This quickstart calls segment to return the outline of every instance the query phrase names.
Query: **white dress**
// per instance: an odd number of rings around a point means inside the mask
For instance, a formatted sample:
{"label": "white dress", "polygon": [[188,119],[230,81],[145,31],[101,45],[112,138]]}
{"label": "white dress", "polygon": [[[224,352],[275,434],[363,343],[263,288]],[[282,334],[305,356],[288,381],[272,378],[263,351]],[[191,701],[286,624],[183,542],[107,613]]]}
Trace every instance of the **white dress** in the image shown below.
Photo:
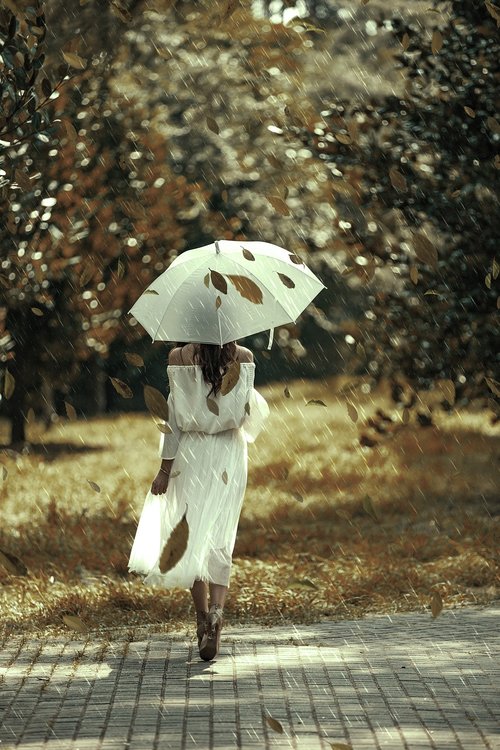
{"label": "white dress", "polygon": [[[240,366],[240,377],[233,389],[225,395],[211,393],[210,397],[218,404],[218,416],[208,409],[206,399],[212,384],[204,382],[201,365],[167,365],[167,372],[170,388],[168,398],[170,434],[160,434],[159,457],[174,459],[166,492],[156,496],[149,489],[144,502],[128,563],[128,570],[146,575],[143,583],[166,588],[190,588],[197,579],[229,586],[232,557],[240,514],[246,489],[248,460],[247,443],[254,442],[270,412],[267,400],[254,388],[255,362],[242,362]],[[189,532],[187,548],[178,563],[164,574],[159,571],[159,557],[175,525],[182,519],[185,509]],[[250,409],[249,415],[244,409],[247,401]]]}

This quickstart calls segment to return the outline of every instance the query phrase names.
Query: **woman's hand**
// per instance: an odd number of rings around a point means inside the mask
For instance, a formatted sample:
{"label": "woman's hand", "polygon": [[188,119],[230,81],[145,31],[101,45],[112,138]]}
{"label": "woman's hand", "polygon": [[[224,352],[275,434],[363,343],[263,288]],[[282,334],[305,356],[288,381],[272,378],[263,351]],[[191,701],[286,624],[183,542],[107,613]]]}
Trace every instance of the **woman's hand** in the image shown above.
{"label": "woman's hand", "polygon": [[151,488],[151,492],[156,495],[165,493],[167,489],[169,478],[167,474],[162,471],[158,471],[158,473],[153,481]]}

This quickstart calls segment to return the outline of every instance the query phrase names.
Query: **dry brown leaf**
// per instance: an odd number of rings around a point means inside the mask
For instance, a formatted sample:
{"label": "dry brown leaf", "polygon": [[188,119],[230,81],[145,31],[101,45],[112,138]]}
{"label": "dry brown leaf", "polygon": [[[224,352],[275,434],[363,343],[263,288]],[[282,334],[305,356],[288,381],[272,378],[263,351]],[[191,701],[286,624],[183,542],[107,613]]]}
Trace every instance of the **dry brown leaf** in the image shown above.
{"label": "dry brown leaf", "polygon": [[350,134],[340,133],[335,133],[335,137],[338,142],[345,145],[350,145],[352,142],[352,138]]}
{"label": "dry brown leaf", "polygon": [[176,565],[182,557],[187,547],[189,535],[189,528],[186,517],[187,508],[181,519],[172,531],[171,535],[166,543],[160,556],[159,567],[161,573],[165,573]]}
{"label": "dry brown leaf", "polygon": [[441,612],[443,608],[443,601],[440,594],[437,590],[433,595],[431,601],[431,610],[433,619],[435,619]]}
{"label": "dry brown leaf", "polygon": [[246,248],[242,247],[242,253],[246,260],[255,261],[255,256]]}
{"label": "dry brown leaf", "polygon": [[416,256],[422,262],[437,268],[438,258],[436,249],[433,243],[428,238],[428,237],[421,232],[413,232],[413,243]]}
{"label": "dry brown leaf", "polygon": [[485,380],[487,384],[490,389],[496,396],[500,397],[500,382],[495,380],[491,377],[485,376]]}
{"label": "dry brown leaf", "polygon": [[122,397],[127,398],[131,398],[133,395],[133,391],[125,382],[118,378],[109,376],[112,383],[115,389]]}
{"label": "dry brown leaf", "polygon": [[358,418],[358,414],[357,410],[353,404],[347,400],[346,404],[348,415],[353,422],[356,422]]}
{"label": "dry brown leaf", "polygon": [[210,274],[212,283],[215,288],[222,293],[227,294],[227,283],[223,275],[218,272],[214,270],[210,270]]}
{"label": "dry brown leaf", "polygon": [[263,296],[261,288],[251,279],[242,275],[227,274],[228,279],[229,279],[241,296],[256,304],[262,304],[263,300]]}
{"label": "dry brown leaf", "polygon": [[279,272],[278,271],[278,275],[283,284],[288,288],[295,288],[295,284],[291,278],[286,275]]}
{"label": "dry brown leaf", "polygon": [[125,352],[125,356],[127,360],[131,365],[139,367],[143,367],[144,365],[144,360],[139,354],[131,352]]}
{"label": "dry brown leaf", "polygon": [[71,403],[64,401],[65,406],[67,415],[69,419],[73,421],[77,420],[77,413],[74,407]]}
{"label": "dry brown leaf", "polygon": [[277,720],[270,716],[266,716],[266,721],[271,728],[275,731],[279,733],[283,733],[284,732],[282,724]]}
{"label": "dry brown leaf", "polygon": [[475,118],[476,116],[475,110],[467,106],[464,106],[464,110],[466,114],[472,118]]}
{"label": "dry brown leaf", "polygon": [[290,392],[287,385],[286,387],[285,385],[284,394],[286,398],[290,398],[291,396]]}
{"label": "dry brown leaf", "polygon": [[62,55],[65,61],[72,67],[79,69],[85,69],[86,61],[75,53],[67,52],[62,51]]}
{"label": "dry brown leaf", "polygon": [[272,154],[266,154],[266,157],[271,166],[275,167],[277,169],[283,169],[283,162],[278,159],[277,157]]}
{"label": "dry brown leaf", "polygon": [[392,167],[389,171],[389,175],[391,183],[396,190],[403,192],[407,192],[408,188],[406,179],[403,174],[396,169]]}
{"label": "dry brown leaf", "polygon": [[210,273],[207,273],[204,278],[204,283],[207,288],[209,288],[209,285]]}
{"label": "dry brown leaf", "polygon": [[220,308],[221,304],[221,299],[220,295],[217,295],[215,303],[215,308],[218,309]]}
{"label": "dry brown leaf", "polygon": [[490,116],[486,119],[486,123],[490,130],[497,135],[500,135],[500,124],[497,119],[491,116]]}
{"label": "dry brown leaf", "polygon": [[228,475],[226,470],[224,470],[224,472],[222,474],[222,479],[225,484],[227,484],[228,480]]}
{"label": "dry brown leaf", "polygon": [[410,265],[410,278],[413,284],[417,284],[418,282],[418,267],[414,265]]}
{"label": "dry brown leaf", "polygon": [[306,577],[302,578],[291,578],[286,587],[291,589],[306,590],[310,590],[312,589],[317,590],[318,586],[310,579]]}
{"label": "dry brown leaf", "polygon": [[219,414],[219,408],[217,402],[213,399],[207,396],[206,401],[209,411],[218,416]]}
{"label": "dry brown leaf", "polygon": [[14,376],[10,373],[8,369],[4,369],[4,394],[7,399],[10,399],[14,391],[15,387],[15,380]]}
{"label": "dry brown leaf", "polygon": [[222,395],[226,395],[228,393],[236,386],[240,377],[240,373],[241,369],[239,361],[235,361],[230,364],[227,370],[222,379],[221,387],[220,391]]}
{"label": "dry brown leaf", "polygon": [[166,422],[169,422],[169,413],[168,402],[164,395],[159,390],[154,387],[149,385],[144,385],[144,400],[147,407],[151,414],[158,417]]}
{"label": "dry brown leaf", "polygon": [[408,48],[410,44],[410,39],[409,35],[406,31],[401,39],[401,43],[403,47],[403,49],[405,52]]}
{"label": "dry brown leaf", "polygon": [[433,54],[437,54],[441,50],[443,43],[443,37],[441,33],[438,29],[435,29],[432,35],[431,48]]}
{"label": "dry brown leaf", "polygon": [[206,123],[208,128],[213,132],[218,135],[219,135],[220,131],[217,122],[213,117],[207,116],[206,119]]}
{"label": "dry brown leaf", "polygon": [[289,208],[285,201],[279,196],[267,196],[267,199],[269,202],[277,212],[284,216],[289,216],[290,212]]}
{"label": "dry brown leaf", "polygon": [[306,406],[310,404],[316,404],[324,406],[326,406],[326,405],[322,400],[316,399],[311,399],[305,404]]}
{"label": "dry brown leaf", "polygon": [[93,481],[87,479],[88,482],[93,489],[97,492],[101,492],[101,489],[99,485]]}
{"label": "dry brown leaf", "polygon": [[143,294],[150,294],[159,295],[159,292],[153,289],[146,289]]}
{"label": "dry brown leaf", "polygon": [[88,633],[89,629],[87,625],[79,616],[71,615],[64,615],[63,618],[64,623],[70,628],[78,632],[83,633]]}

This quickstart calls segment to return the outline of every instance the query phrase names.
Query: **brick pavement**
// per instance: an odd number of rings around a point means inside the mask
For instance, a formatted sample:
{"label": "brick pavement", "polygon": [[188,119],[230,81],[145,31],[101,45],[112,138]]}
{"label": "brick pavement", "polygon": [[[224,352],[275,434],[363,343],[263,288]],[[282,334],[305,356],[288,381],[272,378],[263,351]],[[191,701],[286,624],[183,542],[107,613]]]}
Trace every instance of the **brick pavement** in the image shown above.
{"label": "brick pavement", "polygon": [[[332,742],[344,743],[356,750],[379,748],[500,750],[500,714],[499,605],[443,611],[434,621],[428,613],[375,616],[360,620],[274,628],[225,627],[218,660],[208,663],[199,660],[194,633],[156,633],[153,628],[136,628],[133,641],[116,631],[111,639],[75,634],[51,639],[8,637],[0,649],[0,750],[16,747],[51,750],[124,750],[281,748],[330,750]],[[283,733],[273,731],[264,717],[270,716],[282,723]]]}

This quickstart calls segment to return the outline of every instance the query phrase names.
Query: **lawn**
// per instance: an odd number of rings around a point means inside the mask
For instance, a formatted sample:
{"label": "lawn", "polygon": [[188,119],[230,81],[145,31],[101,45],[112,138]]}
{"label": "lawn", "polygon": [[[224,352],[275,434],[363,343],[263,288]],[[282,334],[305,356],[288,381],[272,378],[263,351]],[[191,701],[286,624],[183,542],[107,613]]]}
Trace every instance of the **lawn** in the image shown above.
{"label": "lawn", "polygon": [[[357,419],[340,391],[349,381],[343,376],[326,380],[289,382],[287,396],[281,383],[259,388],[272,409],[265,430],[249,448],[249,479],[233,557],[233,570],[225,608],[226,624],[259,623],[263,625],[310,622],[408,610],[431,611],[432,600],[438,628],[440,608],[487,603],[499,596],[499,487],[500,425],[490,412],[469,408],[448,412],[435,406],[429,426],[420,423],[413,408],[407,423],[391,403],[385,383],[371,394],[360,379],[349,379],[358,386],[350,401],[356,406]],[[46,635],[72,632],[62,616],[78,615],[95,635],[110,637],[118,629],[148,625],[160,632],[184,630],[194,636],[194,613],[188,589],[164,590],[143,585],[141,576],[127,571],[127,562],[143,500],[160,463],[157,454],[159,431],[148,414],[121,415],[71,421],[63,417],[47,431],[38,423],[28,425],[29,451],[19,455],[3,447],[0,458],[3,468],[0,550],[25,564],[26,574],[15,573],[0,563],[0,632]],[[416,408],[425,413],[434,394],[423,394]],[[0,441],[5,447],[9,433],[6,419],[0,422]]]}

